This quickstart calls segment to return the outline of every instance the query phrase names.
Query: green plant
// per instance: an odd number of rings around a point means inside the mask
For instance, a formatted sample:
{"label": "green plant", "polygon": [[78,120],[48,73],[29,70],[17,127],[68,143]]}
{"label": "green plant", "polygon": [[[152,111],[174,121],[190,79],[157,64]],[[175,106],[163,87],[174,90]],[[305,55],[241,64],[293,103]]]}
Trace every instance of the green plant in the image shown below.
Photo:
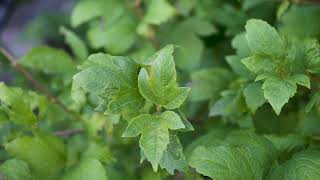
{"label": "green plant", "polygon": [[2,146],[0,150],[0,177],[11,180],[30,179],[153,179],[253,179],[301,179],[316,180],[320,178],[320,157],[319,140],[320,134],[319,87],[320,59],[320,27],[318,21],[320,17],[320,6],[308,1],[285,1],[247,0],[235,1],[205,0],[201,1],[189,0],[135,0],[84,0],[76,3],[71,15],[71,26],[87,33],[85,37],[77,35],[71,28],[61,27],[60,31],[71,50],[70,54],[63,50],[45,46],[33,48],[17,62],[2,48],[4,56],[1,65],[7,69],[7,61],[26,78],[20,79],[18,73],[8,84],[0,83],[0,139]]}

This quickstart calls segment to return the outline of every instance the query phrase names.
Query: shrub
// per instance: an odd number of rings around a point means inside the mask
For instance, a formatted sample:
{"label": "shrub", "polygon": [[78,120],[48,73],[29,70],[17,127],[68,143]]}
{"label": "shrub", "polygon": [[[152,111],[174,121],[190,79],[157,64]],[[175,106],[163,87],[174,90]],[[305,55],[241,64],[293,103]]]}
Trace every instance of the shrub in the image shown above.
{"label": "shrub", "polygon": [[2,49],[3,57],[1,63],[3,72],[10,63],[15,71],[9,70],[15,77],[0,85],[0,139],[2,146],[0,157],[3,162],[0,168],[0,178],[11,180],[54,179],[72,180],[85,179],[204,179],[208,178],[225,180],[274,179],[288,180],[299,179],[320,180],[320,152],[319,148],[320,130],[319,92],[320,54],[320,6],[311,1],[288,1],[244,0],[238,1],[204,0],[200,1],[192,0],[137,0],[133,1],[105,0],[83,0],[76,3],[70,18],[70,27],[61,27],[59,31],[64,37],[67,50],[44,46],[33,48],[17,62],[6,50]]}

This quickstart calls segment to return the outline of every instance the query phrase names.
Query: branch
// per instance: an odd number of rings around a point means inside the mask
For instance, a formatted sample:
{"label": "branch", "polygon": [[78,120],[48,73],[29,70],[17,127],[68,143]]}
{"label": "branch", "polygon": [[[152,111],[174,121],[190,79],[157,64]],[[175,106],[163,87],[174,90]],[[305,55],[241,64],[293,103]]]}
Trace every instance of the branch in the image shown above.
{"label": "branch", "polygon": [[57,105],[62,108],[65,112],[71,114],[78,119],[82,120],[82,119],[79,114],[70,110],[56,97],[44,86],[35,79],[33,77],[31,73],[27,71],[24,67],[19,64],[8,51],[3,48],[0,48],[0,51],[17,71],[19,71],[25,78],[29,80],[36,89],[42,93],[53,103]]}
{"label": "branch", "polygon": [[79,129],[73,129],[58,131],[54,132],[54,133],[56,136],[65,137],[71,136],[83,133],[84,131],[85,130],[81,128]]}

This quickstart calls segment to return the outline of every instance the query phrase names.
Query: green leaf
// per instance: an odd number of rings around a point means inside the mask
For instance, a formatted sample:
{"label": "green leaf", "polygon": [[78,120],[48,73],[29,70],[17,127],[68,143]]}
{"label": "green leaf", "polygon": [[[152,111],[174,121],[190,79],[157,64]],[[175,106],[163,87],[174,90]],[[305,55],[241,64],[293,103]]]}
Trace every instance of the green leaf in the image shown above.
{"label": "green leaf", "polygon": [[293,157],[289,160],[282,164],[273,168],[269,174],[268,179],[277,180],[291,180],[295,179],[304,180],[316,180],[320,178],[320,174],[319,170],[320,166],[320,153],[319,151],[311,150],[306,150],[293,155]]}
{"label": "green leaf", "polygon": [[243,0],[242,7],[244,10],[248,10],[253,8],[264,3],[269,2],[268,0]]}
{"label": "green leaf", "polygon": [[149,24],[158,25],[167,21],[172,17],[173,17],[175,13],[175,9],[166,1],[168,0],[151,0],[151,2],[149,4],[148,9],[143,20],[145,22]]}
{"label": "green leaf", "polygon": [[174,46],[170,45],[160,50],[150,57],[150,65],[147,69],[143,68],[140,72],[138,77],[138,81],[139,89],[144,98],[150,101],[167,109],[175,109],[179,107],[184,102],[187,97],[188,93],[190,89],[183,87],[178,87],[176,81],[176,73],[175,66],[172,54]]}
{"label": "green leaf", "polygon": [[170,174],[174,174],[174,170],[183,171],[181,172],[186,171],[187,167],[187,164],[185,156],[184,156],[182,144],[181,144],[179,139],[176,133],[171,133],[170,136],[169,140],[170,142],[167,147],[167,148],[164,152],[162,158],[159,163],[161,168],[165,168]]}
{"label": "green leaf", "polygon": [[270,74],[274,73],[276,66],[275,68],[275,64],[273,64],[270,58],[257,55],[253,55],[255,56],[248,57],[241,60],[242,63],[252,72],[256,74]]}
{"label": "green leaf", "polygon": [[314,73],[319,73],[320,71],[320,45],[317,39],[309,39],[304,42],[305,50],[305,56],[306,66],[309,72]]}
{"label": "green leaf", "polygon": [[62,27],[61,26],[60,31],[65,37],[65,42],[70,46],[72,50],[74,55],[80,60],[84,60],[86,59],[88,55],[88,51],[86,46],[80,37],[79,37],[73,32],[68,29],[64,28],[66,27]]}
{"label": "green leaf", "polygon": [[30,126],[37,122],[39,118],[43,118],[47,110],[47,101],[44,96],[40,96],[34,92],[30,91],[23,91],[22,89],[13,87],[7,87],[4,83],[0,83],[0,102],[1,100],[0,108],[4,111],[1,111],[8,116],[9,120],[17,124]]}
{"label": "green leaf", "polygon": [[11,159],[6,161],[0,166],[0,178],[6,180],[35,180],[35,179],[32,174],[27,163],[21,160],[15,159]]}
{"label": "green leaf", "polygon": [[224,91],[226,92],[222,92],[222,97],[215,102],[211,107],[210,109],[209,116],[221,116],[225,117],[227,116],[234,115],[239,116],[243,114],[246,110],[244,98],[242,97],[242,93],[239,91]]}
{"label": "green leaf", "polygon": [[94,180],[107,180],[108,178],[107,179],[106,171],[104,167],[98,160],[89,158],[85,158],[87,159],[82,159],[78,165],[77,163],[77,165],[66,172],[61,179],[62,180],[89,180],[87,179]]}
{"label": "green leaf", "polygon": [[225,145],[227,146],[208,147],[198,146],[193,152],[189,160],[189,165],[194,168],[201,174],[205,175],[217,180],[232,179],[245,180],[252,179],[261,179],[266,171],[267,167],[269,163],[265,156],[267,156],[256,149],[257,148],[251,147],[235,146]]}
{"label": "green leaf", "polygon": [[305,112],[308,113],[312,110],[313,107],[319,104],[320,98],[320,92],[318,92],[314,94],[313,95],[307,105],[305,109]]}
{"label": "green leaf", "polygon": [[264,97],[264,93],[262,87],[262,83],[260,82],[253,82],[255,83],[251,83],[244,89],[243,93],[246,101],[246,103],[250,110],[254,113],[259,107],[263,105],[266,101]]}
{"label": "green leaf", "polygon": [[229,64],[231,68],[236,74],[242,76],[240,77],[244,77],[248,79],[254,79],[254,75],[249,70],[241,61],[241,58],[239,56],[235,55],[230,55],[232,56],[226,56],[227,63]]}
{"label": "green leaf", "polygon": [[172,29],[170,28],[167,33],[163,38],[167,44],[174,44],[178,46],[175,51],[174,56],[175,62],[178,68],[189,72],[195,69],[200,67],[201,62],[201,58],[204,50],[204,44],[198,36],[197,37],[196,31],[197,31],[193,24],[192,24],[188,22],[190,20],[186,20],[186,21],[180,23],[173,27]]}
{"label": "green leaf", "polygon": [[101,0],[100,1],[98,0],[93,1],[89,0],[86,0],[78,2],[72,11],[71,18],[71,23],[73,27],[76,27],[92,19],[100,16],[103,15],[103,1]]}
{"label": "green leaf", "polygon": [[137,34],[135,33],[136,25],[136,21],[131,14],[120,10],[121,14],[115,14],[114,16],[110,17],[108,21],[103,24],[99,21],[92,23],[87,33],[88,39],[92,47],[96,49],[101,48],[106,48],[110,53],[117,54],[123,53],[129,49],[133,45],[137,38]]}
{"label": "green leaf", "polygon": [[137,75],[139,71],[139,66],[131,59],[123,57],[107,55],[107,54],[98,53],[93,55],[89,56],[88,60],[83,63],[80,67],[82,71],[76,74],[73,78],[74,82],[85,91],[100,96],[104,100],[107,105],[107,110],[108,112],[117,114],[126,111],[134,111],[138,110],[143,107],[144,103],[144,99],[140,94],[138,88]]}
{"label": "green leaf", "polygon": [[296,92],[297,88],[296,84],[284,79],[280,79],[280,78],[275,77],[273,78],[268,78],[264,83],[262,87],[264,91],[264,96],[269,102],[273,108],[277,115],[279,115],[283,106],[288,102],[291,97],[293,97]]}
{"label": "green leaf", "polygon": [[272,142],[279,152],[283,153],[287,153],[292,152],[296,150],[300,150],[305,147],[307,143],[306,139],[302,136],[297,134],[290,134],[282,136],[272,135],[265,135],[266,138]]}
{"label": "green leaf", "polygon": [[306,87],[310,89],[310,80],[308,76],[303,74],[298,74],[294,75],[290,77],[289,76],[289,80],[290,80],[296,83]]}
{"label": "green leaf", "polygon": [[[201,174],[208,176],[214,179],[261,179],[276,156],[276,152],[274,146],[266,138],[257,135],[251,131],[229,131],[232,129],[218,129],[217,131],[213,131],[206,136],[201,137],[200,144],[197,143],[197,146],[189,156],[188,161],[189,165],[194,168]],[[210,136],[213,142],[210,142]]]}
{"label": "green leaf", "polygon": [[83,0],[78,2],[77,2],[71,14],[71,24],[73,27],[77,27],[83,24],[96,18],[104,15],[108,17],[118,12],[122,12],[123,11],[122,2],[117,0]]}
{"label": "green leaf", "polygon": [[175,113],[171,111],[167,111],[157,115],[143,114],[137,117],[132,119],[129,124],[122,136],[125,137],[133,137],[137,136],[141,133],[141,137],[139,143],[142,151],[151,163],[154,171],[157,171],[158,165],[163,156],[165,150],[166,150],[169,143],[169,129],[174,130],[181,129],[185,127],[182,121],[179,116]]}
{"label": "green leaf", "polygon": [[113,162],[114,160],[113,156],[111,153],[110,149],[105,145],[101,143],[96,143],[98,142],[91,141],[87,149],[83,152],[81,157],[84,159],[95,159],[99,160],[99,161],[107,164]]}
{"label": "green leaf", "polygon": [[75,66],[73,63],[71,58],[65,51],[52,48],[48,47],[35,47],[37,48],[32,48],[20,61],[22,65],[33,70],[43,72],[47,74],[60,74],[71,73],[75,70]]}
{"label": "green leaf", "polygon": [[58,139],[56,137],[44,134],[41,133],[33,137],[28,137],[26,136],[17,138],[4,145],[7,152],[9,152],[9,154],[18,159],[23,160],[28,163],[32,171],[38,179],[54,179],[57,175],[63,168],[65,163],[65,153],[64,144]]}
{"label": "green leaf", "polygon": [[180,24],[181,27],[187,27],[192,29],[187,29],[191,31],[192,31],[196,34],[200,36],[208,36],[217,33],[218,29],[212,24],[208,21],[204,19],[202,19],[198,17],[191,17],[187,19]]}
{"label": "green leaf", "polygon": [[298,38],[320,37],[320,24],[318,23],[317,23],[320,16],[320,7],[316,6],[308,5],[310,6],[303,6],[293,3],[292,4],[286,13],[283,14],[280,19],[279,23],[281,23],[281,31],[288,35],[297,37]]}
{"label": "green leaf", "polygon": [[243,58],[252,55],[252,52],[248,44],[247,38],[246,37],[246,33],[241,33],[237,35],[232,39],[232,40],[231,44],[234,49],[236,49],[237,55]]}
{"label": "green leaf", "polygon": [[255,53],[261,55],[269,55],[273,57],[278,57],[284,54],[285,50],[285,45],[282,39],[275,29],[268,24],[267,22],[260,20],[254,19],[252,19],[248,21],[245,27],[247,32],[246,35],[250,49]]}
{"label": "green leaf", "polygon": [[231,73],[225,69],[221,68],[212,68],[208,69],[202,69],[191,73],[191,80],[192,86],[190,94],[190,100],[193,101],[200,101],[218,97],[220,93],[223,89],[225,89],[232,79],[233,78]]}

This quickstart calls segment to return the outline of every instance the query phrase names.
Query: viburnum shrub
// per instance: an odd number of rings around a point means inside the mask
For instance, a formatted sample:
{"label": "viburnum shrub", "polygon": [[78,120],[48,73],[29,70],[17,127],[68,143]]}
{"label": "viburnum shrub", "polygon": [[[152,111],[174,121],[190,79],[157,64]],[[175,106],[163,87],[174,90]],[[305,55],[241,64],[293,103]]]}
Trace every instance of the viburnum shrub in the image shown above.
{"label": "viburnum shrub", "polygon": [[0,162],[0,180],[61,180],[182,179],[197,180],[210,178],[218,180],[320,180],[320,90],[320,8],[317,1],[236,0],[232,1],[215,0],[82,0],[77,2],[70,16],[70,27],[62,27],[58,30],[64,37],[67,48],[57,48],[42,46],[33,48],[17,61],[5,49],[1,49],[3,56],[1,60],[1,76],[4,72],[12,76],[0,85]]}

